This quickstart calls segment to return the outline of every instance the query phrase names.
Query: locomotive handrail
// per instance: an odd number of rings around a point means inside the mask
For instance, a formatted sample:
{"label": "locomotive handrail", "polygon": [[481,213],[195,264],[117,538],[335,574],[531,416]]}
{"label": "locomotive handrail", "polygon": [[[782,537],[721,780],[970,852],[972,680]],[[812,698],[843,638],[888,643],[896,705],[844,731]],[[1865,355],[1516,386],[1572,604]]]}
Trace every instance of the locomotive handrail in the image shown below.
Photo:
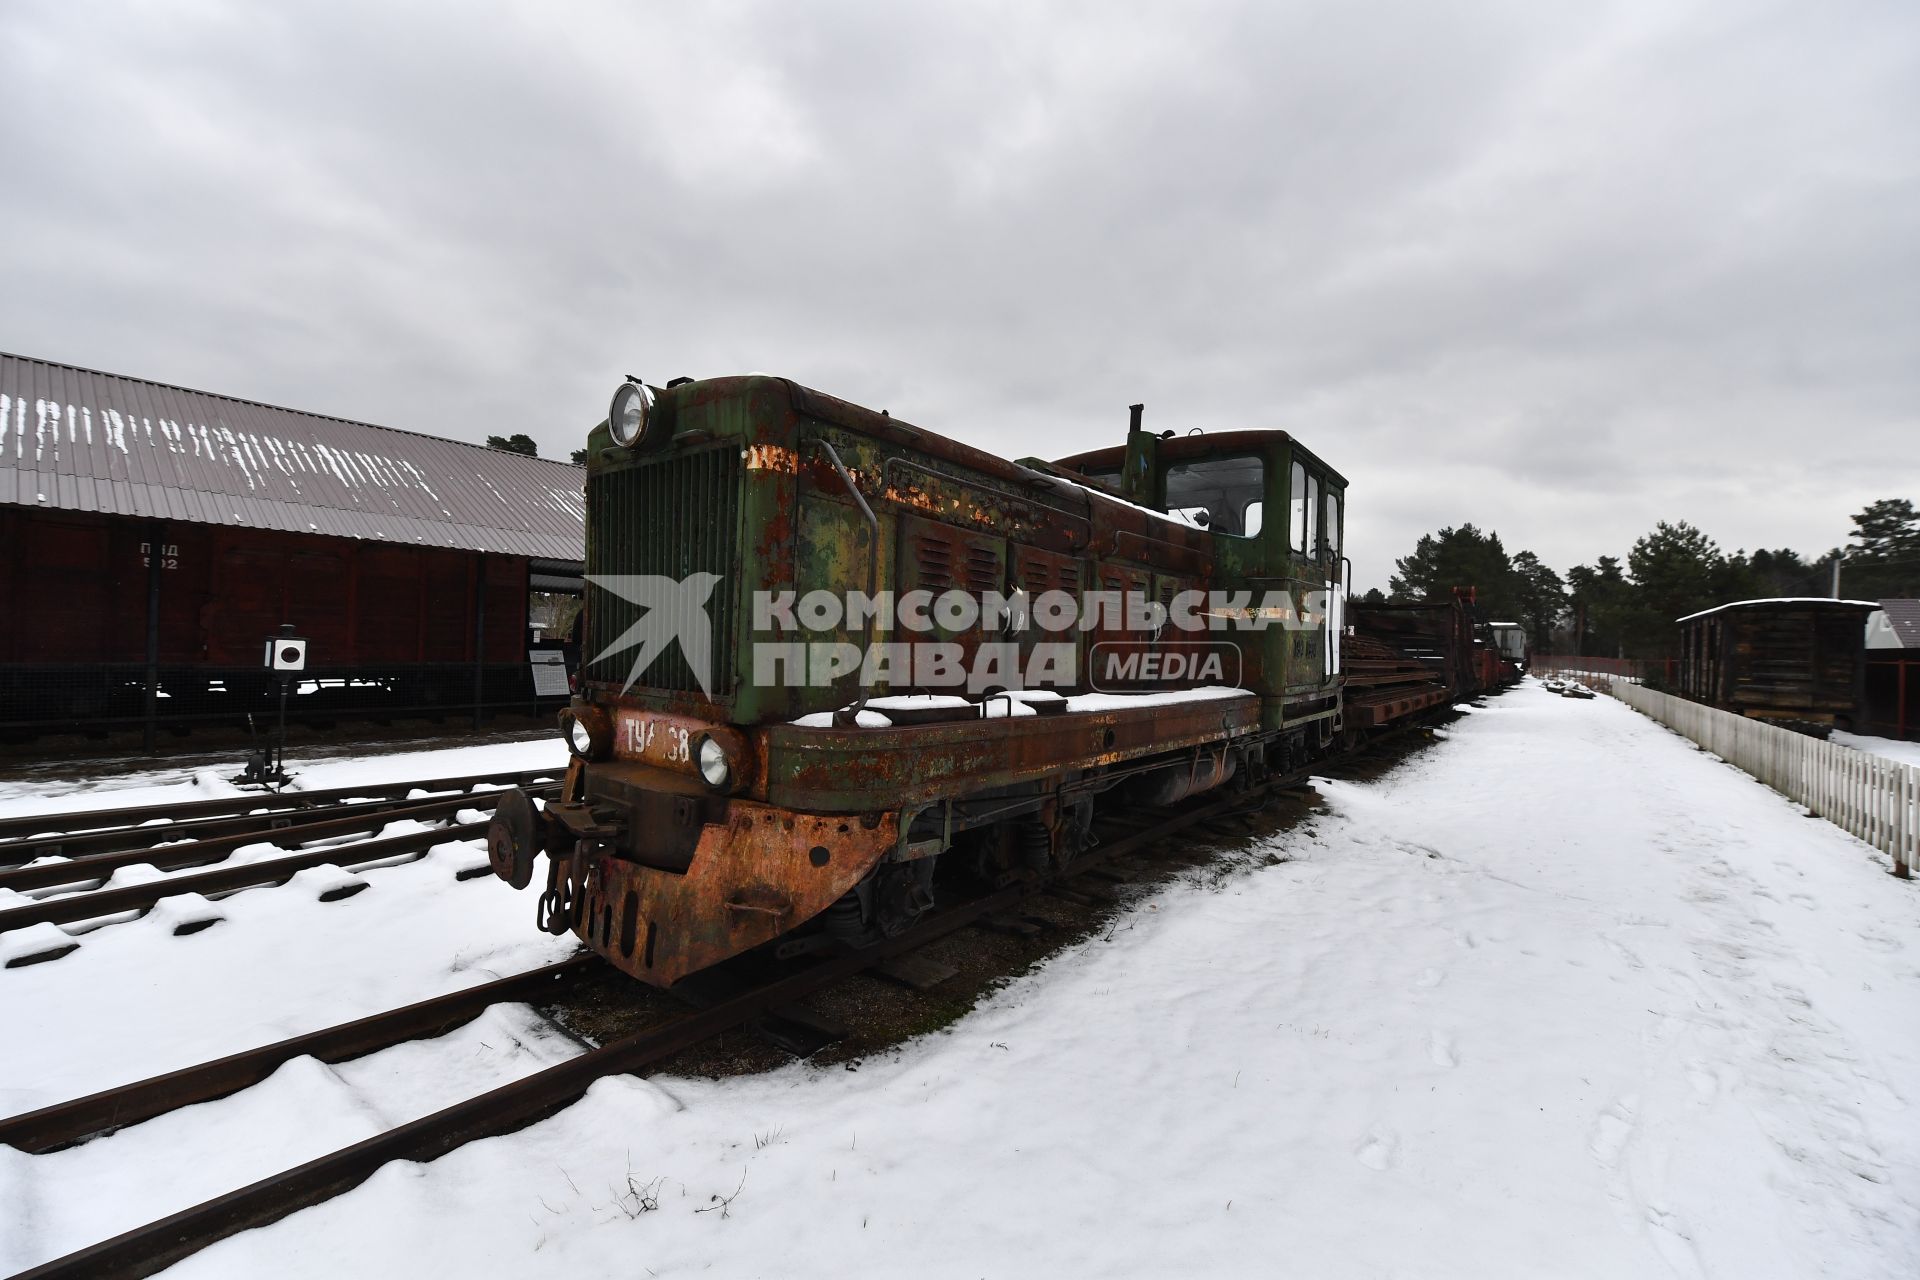
{"label": "locomotive handrail", "polygon": [[[976,486],[978,482],[945,471],[905,455],[895,454],[888,457],[882,465],[882,489],[890,489],[892,485],[891,473],[896,465],[917,470],[926,475],[960,486]],[[1088,519],[1088,511],[1077,512],[1062,506],[1029,497],[1024,499],[1041,508],[1072,519]],[[1044,477],[1045,473],[1035,471],[1035,478]],[[1032,488],[1031,481],[1024,481],[1025,487]],[[1069,479],[1070,484],[1078,483]]]}
{"label": "locomotive handrail", "polygon": [[[870,537],[867,594],[870,602],[877,597],[878,587],[880,526],[876,516],[830,442],[822,437],[815,437],[814,442],[825,454],[852,497],[869,529]],[[871,696],[870,687],[863,681],[858,699],[850,707],[835,711],[834,719],[837,726],[846,727],[856,724],[858,715]],[[873,621],[873,609],[867,609],[863,626],[862,656],[871,652]],[[863,661],[863,673],[868,663]]]}

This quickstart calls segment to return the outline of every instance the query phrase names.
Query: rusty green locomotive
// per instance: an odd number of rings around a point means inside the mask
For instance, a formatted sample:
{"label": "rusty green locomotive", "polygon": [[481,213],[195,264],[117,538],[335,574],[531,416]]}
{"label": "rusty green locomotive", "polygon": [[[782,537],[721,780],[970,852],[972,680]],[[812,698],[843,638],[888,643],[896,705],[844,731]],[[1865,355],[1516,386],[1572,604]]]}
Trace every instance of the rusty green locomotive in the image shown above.
{"label": "rusty green locomotive", "polygon": [[538,853],[549,858],[538,918],[549,932],[571,931],[625,972],[659,985],[802,931],[850,942],[900,931],[934,903],[937,869],[956,867],[993,879],[1059,872],[1087,847],[1097,807],[1171,803],[1212,788],[1252,783],[1328,752],[1348,724],[1340,652],[1345,479],[1283,430],[1154,435],[1135,408],[1125,444],[1056,461],[1009,460],[776,377],[747,375],[649,388],[630,378],[590,440],[587,480],[587,590],[579,692],[561,719],[573,756],[560,797],[540,809],[516,792],[504,799],[488,837],[495,871],[519,888],[531,883]]}

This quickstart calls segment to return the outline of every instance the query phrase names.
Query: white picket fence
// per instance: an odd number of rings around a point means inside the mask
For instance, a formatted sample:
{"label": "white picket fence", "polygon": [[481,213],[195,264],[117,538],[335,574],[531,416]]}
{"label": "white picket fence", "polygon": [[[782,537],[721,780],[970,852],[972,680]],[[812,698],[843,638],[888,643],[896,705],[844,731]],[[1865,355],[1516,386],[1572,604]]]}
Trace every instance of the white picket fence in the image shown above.
{"label": "white picket fence", "polygon": [[1892,857],[1894,874],[1906,878],[1920,855],[1920,769],[1623,681],[1613,680],[1608,690],[1612,695]]}

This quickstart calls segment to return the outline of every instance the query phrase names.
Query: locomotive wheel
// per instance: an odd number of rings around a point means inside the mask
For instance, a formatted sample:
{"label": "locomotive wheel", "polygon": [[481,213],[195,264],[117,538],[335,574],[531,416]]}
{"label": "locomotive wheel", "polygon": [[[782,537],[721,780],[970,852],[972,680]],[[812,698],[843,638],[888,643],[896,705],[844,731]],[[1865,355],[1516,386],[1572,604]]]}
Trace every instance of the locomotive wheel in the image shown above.
{"label": "locomotive wheel", "polygon": [[535,851],[534,835],[535,815],[531,800],[524,792],[516,788],[501,794],[488,829],[488,851],[492,872],[516,889],[525,889],[531,882]]}

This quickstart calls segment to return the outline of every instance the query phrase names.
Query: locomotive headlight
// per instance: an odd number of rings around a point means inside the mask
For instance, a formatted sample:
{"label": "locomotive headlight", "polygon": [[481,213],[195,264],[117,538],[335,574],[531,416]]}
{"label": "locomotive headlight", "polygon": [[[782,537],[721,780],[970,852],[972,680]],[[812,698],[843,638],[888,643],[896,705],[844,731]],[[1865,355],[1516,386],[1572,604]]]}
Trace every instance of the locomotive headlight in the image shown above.
{"label": "locomotive headlight", "polygon": [[636,379],[631,378],[617,389],[612,399],[609,414],[609,430],[616,444],[624,448],[631,448],[640,442],[646,433],[653,404],[652,395],[645,386]]}
{"label": "locomotive headlight", "polygon": [[571,752],[580,759],[590,761],[606,756],[612,741],[611,726],[604,712],[589,704],[577,703],[559,712],[563,736]]}
{"label": "locomotive headlight", "polygon": [[702,777],[714,789],[724,789],[731,777],[731,767],[724,747],[714,736],[702,737],[697,753],[697,764]]}

